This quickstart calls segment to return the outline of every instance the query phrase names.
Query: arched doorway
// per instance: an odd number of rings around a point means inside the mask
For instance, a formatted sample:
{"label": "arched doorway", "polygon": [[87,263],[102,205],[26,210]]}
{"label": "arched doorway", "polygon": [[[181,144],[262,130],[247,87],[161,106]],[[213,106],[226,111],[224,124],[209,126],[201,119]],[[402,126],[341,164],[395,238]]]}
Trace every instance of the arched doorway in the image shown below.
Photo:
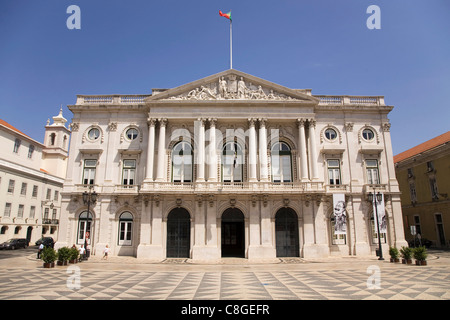
{"label": "arched doorway", "polygon": [[243,213],[239,209],[235,208],[229,208],[222,214],[221,231],[221,245],[222,257],[245,257],[245,222]]}
{"label": "arched doorway", "polygon": [[189,258],[190,254],[190,217],[189,213],[186,209],[182,208],[176,208],[171,211],[168,216],[167,223],[167,258]]}
{"label": "arched doorway", "polygon": [[289,208],[281,208],[276,214],[275,220],[276,236],[276,253],[277,257],[299,257],[299,238],[298,219],[297,215],[293,209]]}

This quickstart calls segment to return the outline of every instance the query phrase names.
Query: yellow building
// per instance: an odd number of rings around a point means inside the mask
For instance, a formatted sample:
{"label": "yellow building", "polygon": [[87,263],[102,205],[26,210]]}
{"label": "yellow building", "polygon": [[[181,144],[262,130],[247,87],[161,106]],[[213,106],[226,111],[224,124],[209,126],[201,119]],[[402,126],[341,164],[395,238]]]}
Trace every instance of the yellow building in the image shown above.
{"label": "yellow building", "polygon": [[394,157],[397,179],[402,193],[401,198],[405,235],[406,240],[410,240],[414,239],[413,233],[415,228],[416,233],[420,235],[421,240],[425,239],[430,240],[432,246],[440,248],[445,248],[450,246],[450,201],[449,197],[450,191],[450,131],[399,154]]}

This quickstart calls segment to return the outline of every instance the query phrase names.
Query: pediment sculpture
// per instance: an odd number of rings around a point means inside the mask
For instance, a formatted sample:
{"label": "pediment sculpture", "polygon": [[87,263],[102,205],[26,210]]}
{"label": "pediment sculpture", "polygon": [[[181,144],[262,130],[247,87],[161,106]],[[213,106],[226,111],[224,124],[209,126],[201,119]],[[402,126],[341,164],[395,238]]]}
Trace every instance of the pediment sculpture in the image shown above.
{"label": "pediment sculpture", "polygon": [[243,77],[239,77],[239,79],[234,75],[227,76],[229,77],[222,76],[215,82],[202,85],[187,92],[168,98],[172,100],[281,100],[285,101],[290,100],[300,100],[282,93],[276,92],[272,89],[267,87],[264,88],[260,85],[253,84],[250,82],[245,81]]}

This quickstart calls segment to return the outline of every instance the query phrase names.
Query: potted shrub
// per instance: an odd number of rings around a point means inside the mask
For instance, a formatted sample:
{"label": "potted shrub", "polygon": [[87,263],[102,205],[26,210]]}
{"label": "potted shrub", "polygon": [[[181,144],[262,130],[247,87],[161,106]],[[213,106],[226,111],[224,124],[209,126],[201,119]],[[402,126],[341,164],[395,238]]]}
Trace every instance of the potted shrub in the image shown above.
{"label": "potted shrub", "polygon": [[68,247],[62,247],[58,249],[57,254],[57,264],[60,265],[67,265],[67,263],[70,257],[70,252]]}
{"label": "potted shrub", "polygon": [[416,265],[427,265],[427,260],[426,262],[427,255],[427,251],[425,246],[420,246],[422,247],[417,247],[413,249],[413,256],[416,261]]}
{"label": "potted shrub", "polygon": [[411,258],[413,253],[411,248],[410,247],[406,247],[402,246],[401,250],[400,248],[400,253],[402,257],[402,263],[405,264],[412,264],[412,260]]}
{"label": "potted shrub", "polygon": [[69,263],[77,263],[78,259],[79,253],[78,249],[75,247],[73,247],[69,249]]}
{"label": "potted shrub", "polygon": [[56,252],[53,248],[49,247],[45,247],[42,252],[41,254],[41,258],[43,261],[43,267],[46,268],[53,268],[55,264],[54,263],[57,258],[57,256]]}
{"label": "potted shrub", "polygon": [[390,262],[399,262],[399,252],[397,248],[395,247],[389,247],[389,254],[391,258],[390,257]]}

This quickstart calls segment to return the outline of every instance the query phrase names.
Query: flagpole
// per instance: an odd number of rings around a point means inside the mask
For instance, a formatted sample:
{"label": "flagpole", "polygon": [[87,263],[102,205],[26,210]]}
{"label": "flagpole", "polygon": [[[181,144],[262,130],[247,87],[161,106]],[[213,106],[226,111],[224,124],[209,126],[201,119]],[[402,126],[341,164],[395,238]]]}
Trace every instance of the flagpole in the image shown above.
{"label": "flagpole", "polygon": [[232,69],[232,21],[230,18],[230,69]]}

